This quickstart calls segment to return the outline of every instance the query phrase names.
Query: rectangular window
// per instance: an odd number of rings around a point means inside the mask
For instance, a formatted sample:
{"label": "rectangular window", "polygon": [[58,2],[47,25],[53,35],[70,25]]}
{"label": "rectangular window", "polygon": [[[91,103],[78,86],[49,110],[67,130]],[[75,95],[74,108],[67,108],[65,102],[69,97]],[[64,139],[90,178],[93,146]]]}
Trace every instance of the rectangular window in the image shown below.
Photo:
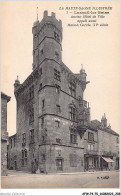
{"label": "rectangular window", "polygon": [[27,165],[27,150],[25,149],[26,150],[22,150],[22,167]]}
{"label": "rectangular window", "polygon": [[61,143],[61,139],[57,138],[56,139],[56,143]]}
{"label": "rectangular window", "polygon": [[58,70],[54,69],[54,78],[59,81],[61,81],[61,79],[60,72]]}
{"label": "rectangular window", "polygon": [[32,85],[29,89],[29,98],[32,99],[34,98],[34,85]]}
{"label": "rectangular window", "polygon": [[44,117],[42,117],[41,120],[41,127],[44,128]]}
{"label": "rectangular window", "polygon": [[42,82],[39,87],[39,90],[43,89],[42,88]]}
{"label": "rectangular window", "polygon": [[60,125],[60,121],[56,120],[55,123],[56,123],[56,127],[58,127],[59,129]]}
{"label": "rectangular window", "polygon": [[88,151],[93,152],[94,150],[94,145],[92,144],[88,144]]}
{"label": "rectangular window", "polygon": [[76,95],[76,87],[75,83],[70,82],[69,89],[70,89],[70,93],[74,98]]}
{"label": "rectangular window", "polygon": [[45,100],[43,98],[42,103],[42,108],[46,107],[45,106]]}
{"label": "rectangular window", "polygon": [[59,58],[59,55],[56,51],[55,53],[55,58],[58,62]]}
{"label": "rectangular window", "polygon": [[26,133],[23,133],[22,136],[22,146],[25,146],[26,144]]}
{"label": "rectangular window", "polygon": [[33,129],[31,130],[30,131],[30,143],[34,143],[34,129]]}
{"label": "rectangular window", "polygon": [[61,111],[60,105],[56,105],[56,112],[58,113],[62,112]]}
{"label": "rectangular window", "polygon": [[93,142],[94,140],[94,133],[88,132],[88,140]]}
{"label": "rectangular window", "polygon": [[77,142],[77,131],[73,129],[70,131],[70,141],[71,143],[76,144]]}
{"label": "rectangular window", "polygon": [[45,136],[42,136],[42,142],[45,142]]}
{"label": "rectangular window", "polygon": [[29,121],[30,123],[34,121],[34,110],[33,106],[31,106],[30,111]]}
{"label": "rectangular window", "polygon": [[56,85],[56,93],[59,94],[60,92],[60,86],[58,85]]}
{"label": "rectangular window", "polygon": [[76,121],[76,109],[74,107],[70,107],[70,120],[75,121]]}
{"label": "rectangular window", "polygon": [[54,36],[55,40],[59,42],[60,40],[60,39],[59,35],[55,32],[54,31]]}

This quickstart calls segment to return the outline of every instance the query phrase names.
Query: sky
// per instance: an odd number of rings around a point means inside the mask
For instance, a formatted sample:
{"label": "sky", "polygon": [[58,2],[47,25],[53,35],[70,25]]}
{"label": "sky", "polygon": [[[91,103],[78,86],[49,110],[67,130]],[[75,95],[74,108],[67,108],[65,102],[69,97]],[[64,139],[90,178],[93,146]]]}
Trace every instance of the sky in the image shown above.
{"label": "sky", "polygon": [[[11,100],[8,104],[8,118],[7,127],[9,135],[10,136],[16,133],[16,100],[14,96],[14,83],[18,74],[21,84],[25,80],[32,71],[32,63],[33,59],[32,54],[33,41],[32,30],[33,22],[36,21],[37,15],[37,6],[38,8],[38,18],[40,22],[43,17],[44,10],[48,10],[49,16],[52,12],[56,12],[56,18],[62,20],[63,31],[62,50],[62,60],[69,68],[69,69],[75,73],[79,73],[82,63],[87,75],[87,81],[90,81],[84,93],[84,99],[90,103],[91,111],[91,120],[97,119],[101,120],[102,115],[105,113],[108,120],[108,124],[110,123],[112,129],[118,133],[120,125],[119,118],[120,99],[119,94],[119,83],[120,78],[119,69],[120,54],[119,47],[120,49],[119,32],[119,13],[120,5],[118,1],[93,1],[60,1],[62,2],[54,1],[6,1],[2,1],[1,4],[1,90],[8,95],[11,96]],[[104,20],[108,23],[108,27],[70,27],[66,24],[76,20],[70,18],[65,10],[60,10],[59,7],[68,7],[85,7],[94,6],[98,7],[102,6],[104,7],[111,6],[112,10],[109,15],[108,14]]]}

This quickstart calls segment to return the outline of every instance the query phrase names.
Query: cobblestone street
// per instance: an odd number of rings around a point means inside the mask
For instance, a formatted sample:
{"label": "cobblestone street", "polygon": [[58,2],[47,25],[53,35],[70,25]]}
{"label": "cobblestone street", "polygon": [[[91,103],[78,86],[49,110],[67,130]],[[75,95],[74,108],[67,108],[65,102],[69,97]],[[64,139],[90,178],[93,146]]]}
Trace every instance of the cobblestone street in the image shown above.
{"label": "cobblestone street", "polygon": [[31,189],[36,188],[119,188],[119,173],[118,171],[114,171],[96,172],[88,172],[65,174],[36,174],[26,173],[14,171],[8,171],[8,176],[4,177],[3,176],[1,181],[2,185],[2,188],[19,188],[17,189],[23,188],[27,188]]}

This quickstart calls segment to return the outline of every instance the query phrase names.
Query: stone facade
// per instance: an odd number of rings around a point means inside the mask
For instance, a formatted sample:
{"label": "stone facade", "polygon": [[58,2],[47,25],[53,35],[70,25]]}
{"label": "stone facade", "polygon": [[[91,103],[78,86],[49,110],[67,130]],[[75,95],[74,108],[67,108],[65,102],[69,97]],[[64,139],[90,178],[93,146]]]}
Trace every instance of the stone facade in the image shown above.
{"label": "stone facade", "polygon": [[2,176],[6,176],[7,174],[7,142],[8,138],[7,125],[7,104],[10,100],[10,97],[5,94],[2,91],[1,94],[1,174]]}
{"label": "stone facade", "polygon": [[11,169],[14,170],[12,169],[16,170],[17,168],[17,147],[16,149],[17,145],[16,138],[16,134],[15,134],[9,137],[9,145],[7,146],[8,150],[7,156],[8,160],[7,159],[8,166],[7,164],[8,168],[9,169]]}
{"label": "stone facade", "polygon": [[72,73],[66,65],[62,61],[62,22],[57,20],[54,13],[50,16],[48,16],[48,12],[44,11],[44,16],[41,22],[37,20],[34,24],[32,29],[33,37],[33,71],[21,85],[18,79],[14,82],[14,91],[17,103],[17,127],[16,140],[15,149],[9,147],[9,160],[15,156],[13,164],[12,160],[9,166],[18,169],[16,170],[30,171],[35,172],[35,171],[47,173],[66,172],[73,172],[84,171],[85,169],[84,157],[85,141],[84,135],[89,127],[88,125],[90,121],[90,111],[89,104],[83,98],[83,94],[87,84],[90,83],[86,79],[86,74],[84,69],[80,69],[80,73],[76,74]]}
{"label": "stone facade", "polygon": [[88,123],[88,128],[85,134],[84,135],[85,145],[84,150],[85,166],[85,170],[91,170],[89,171],[98,170],[118,170],[119,168],[119,135],[111,129],[111,125],[107,126],[107,120],[105,116],[102,117],[104,121],[99,122],[98,120],[94,120]]}

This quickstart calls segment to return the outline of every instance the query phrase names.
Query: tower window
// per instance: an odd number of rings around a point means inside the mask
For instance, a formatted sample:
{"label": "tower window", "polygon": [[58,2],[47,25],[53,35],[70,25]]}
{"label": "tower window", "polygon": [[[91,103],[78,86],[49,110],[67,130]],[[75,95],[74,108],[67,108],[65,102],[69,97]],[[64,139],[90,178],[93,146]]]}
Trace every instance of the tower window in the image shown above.
{"label": "tower window", "polygon": [[54,69],[54,78],[59,81],[61,80],[60,72],[58,70]]}
{"label": "tower window", "polygon": [[60,39],[59,35],[55,32],[54,31],[54,36],[55,40],[59,42],[60,40]]}
{"label": "tower window", "polygon": [[34,143],[34,129],[33,129],[31,130],[30,131],[30,143]]}
{"label": "tower window", "polygon": [[70,90],[70,94],[75,97],[76,95],[76,85],[74,83],[70,82],[69,88]]}
{"label": "tower window", "polygon": [[68,108],[70,109],[70,120],[75,121],[76,121],[76,109],[73,107]]}
{"label": "tower window", "polygon": [[60,92],[60,86],[58,85],[56,85],[56,93],[59,94]]}
{"label": "tower window", "polygon": [[70,142],[74,144],[78,143],[77,142],[77,131],[75,129],[71,129],[70,134]]}
{"label": "tower window", "polygon": [[61,143],[61,139],[57,138],[56,139],[56,143]]}
{"label": "tower window", "polygon": [[43,89],[42,88],[42,82],[39,87],[39,90]]}
{"label": "tower window", "polygon": [[45,136],[42,136],[42,142],[45,142]]}
{"label": "tower window", "polygon": [[58,127],[59,129],[60,125],[60,123],[57,119],[55,122],[56,123],[56,127]]}
{"label": "tower window", "polygon": [[30,108],[30,112],[29,121],[30,123],[34,121],[34,108],[32,107]]}
{"label": "tower window", "polygon": [[41,51],[41,56],[43,53],[43,48]]}
{"label": "tower window", "polygon": [[60,114],[61,110],[60,105],[56,105],[56,109],[57,113],[59,112]]}
{"label": "tower window", "polygon": [[42,108],[46,107],[45,106],[45,100],[43,98],[42,103]]}
{"label": "tower window", "polygon": [[25,146],[26,144],[26,133],[23,133],[22,136],[22,146]]}
{"label": "tower window", "polygon": [[58,60],[59,60],[59,55],[56,51],[55,53],[55,59]]}
{"label": "tower window", "polygon": [[34,85],[32,85],[29,89],[29,95],[30,99],[34,98]]}
{"label": "tower window", "polygon": [[44,125],[44,117],[42,117],[41,120],[41,126],[43,129]]}

